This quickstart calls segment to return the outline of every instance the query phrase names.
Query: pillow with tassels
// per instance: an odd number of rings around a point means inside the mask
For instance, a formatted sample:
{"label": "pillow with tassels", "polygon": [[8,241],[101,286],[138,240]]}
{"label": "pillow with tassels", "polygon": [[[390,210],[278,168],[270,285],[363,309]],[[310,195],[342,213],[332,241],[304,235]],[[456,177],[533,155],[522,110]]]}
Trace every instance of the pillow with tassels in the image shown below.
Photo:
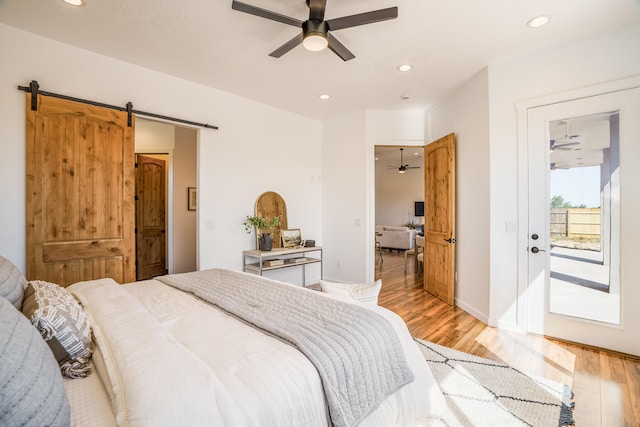
{"label": "pillow with tassels", "polygon": [[86,377],[90,369],[89,363],[92,353],[91,330],[89,321],[81,306],[65,288],[50,282],[36,280],[28,283],[25,293],[22,310],[25,315],[38,330],[49,346],[58,362],[63,376],[71,378]]}

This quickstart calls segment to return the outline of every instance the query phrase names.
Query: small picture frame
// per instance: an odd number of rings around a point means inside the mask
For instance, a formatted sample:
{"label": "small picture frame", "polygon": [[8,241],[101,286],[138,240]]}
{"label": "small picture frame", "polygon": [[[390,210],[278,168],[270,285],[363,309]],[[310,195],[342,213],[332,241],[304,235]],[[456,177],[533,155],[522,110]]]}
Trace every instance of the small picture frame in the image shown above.
{"label": "small picture frame", "polygon": [[190,211],[196,211],[197,203],[197,194],[196,187],[188,187],[188,202],[187,209]]}
{"label": "small picture frame", "polygon": [[300,229],[284,229],[280,230],[280,234],[283,248],[291,248],[301,246],[302,242]]}

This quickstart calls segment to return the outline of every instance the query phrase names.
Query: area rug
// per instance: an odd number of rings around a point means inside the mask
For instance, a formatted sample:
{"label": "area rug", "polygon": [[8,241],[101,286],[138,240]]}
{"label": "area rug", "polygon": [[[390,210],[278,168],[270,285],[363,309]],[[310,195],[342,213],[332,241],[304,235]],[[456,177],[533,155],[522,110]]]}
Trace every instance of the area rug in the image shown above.
{"label": "area rug", "polygon": [[572,394],[569,386],[546,379],[529,376],[510,366],[455,350],[426,341],[415,339],[431,369],[437,382],[443,393],[451,410],[449,418],[442,421],[452,426],[494,427],[499,426],[519,426],[550,427],[574,425]]}

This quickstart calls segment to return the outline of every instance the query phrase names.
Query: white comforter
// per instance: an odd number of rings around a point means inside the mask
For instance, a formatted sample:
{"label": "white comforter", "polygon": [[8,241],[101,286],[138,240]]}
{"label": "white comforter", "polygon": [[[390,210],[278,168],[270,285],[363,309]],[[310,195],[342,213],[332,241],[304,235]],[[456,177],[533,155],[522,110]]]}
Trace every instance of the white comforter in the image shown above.
{"label": "white comforter", "polygon": [[[120,286],[108,278],[71,285],[68,289],[78,297],[90,317],[97,347],[95,366],[110,395],[111,403],[118,424],[125,426],[310,426],[329,426],[327,410],[319,375],[307,358],[292,346],[262,332],[196,298],[155,280],[134,283]],[[401,319],[391,312],[379,307],[371,307],[391,322],[398,333],[408,361],[417,379],[391,396],[360,425],[365,426],[427,426],[449,410],[431,373]]]}

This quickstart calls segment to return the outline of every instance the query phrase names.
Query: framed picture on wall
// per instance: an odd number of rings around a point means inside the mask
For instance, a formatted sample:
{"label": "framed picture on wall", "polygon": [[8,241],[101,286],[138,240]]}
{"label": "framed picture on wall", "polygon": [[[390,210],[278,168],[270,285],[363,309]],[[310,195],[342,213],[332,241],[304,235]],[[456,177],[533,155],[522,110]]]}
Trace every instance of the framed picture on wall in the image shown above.
{"label": "framed picture on wall", "polygon": [[280,234],[283,248],[290,248],[300,246],[302,241],[301,238],[301,233],[300,229],[284,229],[280,230]]}
{"label": "framed picture on wall", "polygon": [[196,187],[188,187],[188,205],[187,207],[189,211],[194,211],[196,210],[197,202],[197,196]]}

